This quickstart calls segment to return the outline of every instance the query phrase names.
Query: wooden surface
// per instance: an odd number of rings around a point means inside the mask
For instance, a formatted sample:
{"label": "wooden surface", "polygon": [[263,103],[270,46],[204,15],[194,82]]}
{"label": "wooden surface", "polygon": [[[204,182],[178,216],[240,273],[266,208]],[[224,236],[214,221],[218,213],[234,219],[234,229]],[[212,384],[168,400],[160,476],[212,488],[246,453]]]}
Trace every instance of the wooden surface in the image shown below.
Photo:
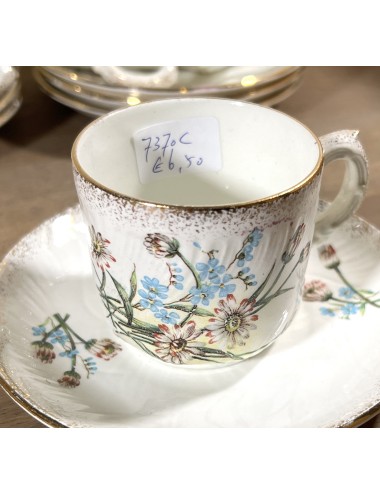
{"label": "wooden surface", "polygon": [[[91,120],[52,100],[41,92],[32,77],[30,67],[21,70],[22,80],[23,105],[13,119],[0,129],[0,259],[4,256],[19,239],[50,217],[77,202],[71,170],[70,155],[71,146],[76,136]],[[308,67],[305,72],[303,82],[297,92],[276,108],[299,119],[318,135],[341,129],[359,129],[361,140],[366,150],[370,164],[370,180],[367,194],[358,214],[380,229],[380,67]],[[0,389],[0,427],[43,427],[38,421],[27,414]],[[337,189],[342,171],[341,165],[337,164],[325,172],[322,190],[322,198],[331,199]],[[380,417],[367,422],[363,427],[380,427]]]}

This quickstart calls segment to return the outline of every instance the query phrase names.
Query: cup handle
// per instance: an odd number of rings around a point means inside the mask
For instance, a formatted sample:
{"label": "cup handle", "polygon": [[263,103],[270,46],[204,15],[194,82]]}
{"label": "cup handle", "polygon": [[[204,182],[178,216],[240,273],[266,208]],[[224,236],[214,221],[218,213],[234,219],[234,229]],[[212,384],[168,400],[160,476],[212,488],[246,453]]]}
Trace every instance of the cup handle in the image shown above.
{"label": "cup handle", "polygon": [[368,178],[368,162],[363,148],[358,138],[359,130],[342,130],[319,137],[323,150],[325,166],[334,161],[340,159],[345,160],[346,164],[345,172],[343,182],[339,191],[336,197],[330,205],[323,211],[317,214],[314,239],[318,240],[329,234],[332,230],[343,222],[353,214],[358,208],[363,200]]}

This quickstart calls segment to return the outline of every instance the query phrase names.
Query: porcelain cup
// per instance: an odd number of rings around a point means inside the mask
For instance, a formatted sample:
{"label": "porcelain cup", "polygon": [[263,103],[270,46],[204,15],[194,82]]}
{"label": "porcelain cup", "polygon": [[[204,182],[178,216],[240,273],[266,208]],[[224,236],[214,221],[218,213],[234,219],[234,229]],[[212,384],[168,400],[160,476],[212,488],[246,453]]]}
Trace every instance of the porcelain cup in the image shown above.
{"label": "porcelain cup", "polygon": [[[110,113],[94,121],[80,133],[74,144],[72,154],[75,183],[83,215],[89,230],[89,246],[100,304],[113,331],[127,342],[158,361],[196,368],[240,362],[257,354],[270,345],[290,324],[299,306],[311,242],[326,235],[354,212],[362,200],[367,179],[367,161],[356,131],[341,131],[319,138],[300,122],[282,112],[250,103],[220,99],[195,98],[157,101]],[[338,158],[346,160],[347,165],[341,189],[336,198],[323,213],[318,213],[319,193],[323,166]]]}

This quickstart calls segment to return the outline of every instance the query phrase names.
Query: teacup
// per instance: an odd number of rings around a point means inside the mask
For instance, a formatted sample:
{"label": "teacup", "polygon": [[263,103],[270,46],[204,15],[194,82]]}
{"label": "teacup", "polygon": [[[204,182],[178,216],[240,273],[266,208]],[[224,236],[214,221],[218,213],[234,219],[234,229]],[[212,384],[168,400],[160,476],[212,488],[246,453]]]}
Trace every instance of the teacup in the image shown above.
{"label": "teacup", "polygon": [[[76,187],[82,211],[89,228],[90,249],[100,304],[104,306],[105,318],[119,336],[148,355],[164,362],[197,367],[206,365],[218,366],[242,361],[257,354],[270,345],[290,324],[299,306],[312,236],[324,236],[354,212],[362,199],[367,179],[367,161],[355,131],[341,131],[318,139],[305,125],[277,110],[232,100],[195,98],[157,101],[110,113],[96,120],[83,130],[74,143],[72,154]],[[317,214],[323,164],[342,157],[348,163],[340,194],[321,215]]]}

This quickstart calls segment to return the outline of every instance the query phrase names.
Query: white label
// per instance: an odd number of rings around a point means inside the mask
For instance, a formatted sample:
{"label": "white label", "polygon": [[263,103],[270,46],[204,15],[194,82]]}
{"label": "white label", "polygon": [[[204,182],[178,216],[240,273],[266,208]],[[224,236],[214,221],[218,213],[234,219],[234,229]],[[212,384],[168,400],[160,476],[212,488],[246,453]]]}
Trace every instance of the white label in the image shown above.
{"label": "white label", "polygon": [[159,123],[135,132],[133,139],[137,162],[140,181],[145,184],[164,177],[181,175],[206,171],[216,171],[222,168],[219,126],[217,119],[213,117],[197,117]]}

